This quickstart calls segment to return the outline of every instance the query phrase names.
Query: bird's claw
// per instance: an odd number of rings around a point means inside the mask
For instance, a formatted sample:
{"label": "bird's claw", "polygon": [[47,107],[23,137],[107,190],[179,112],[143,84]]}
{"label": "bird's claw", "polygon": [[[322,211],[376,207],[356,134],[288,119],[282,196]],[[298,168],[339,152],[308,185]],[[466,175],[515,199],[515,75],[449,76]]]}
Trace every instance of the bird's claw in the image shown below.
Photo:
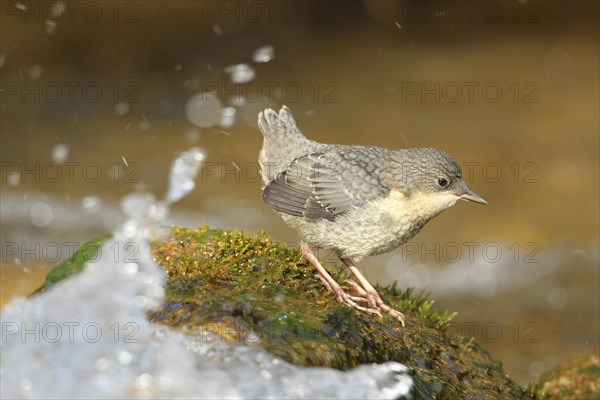
{"label": "bird's claw", "polygon": [[367,298],[356,296],[352,296],[348,294],[339,286],[339,290],[334,290],[336,297],[337,301],[345,304],[348,306],[359,310],[365,312],[378,315],[380,317],[382,317],[380,310],[375,308],[362,306],[357,303],[362,302],[369,302]]}
{"label": "bird's claw", "polygon": [[405,326],[405,318],[403,314],[389,306],[382,300],[378,292],[374,291],[368,291],[353,280],[348,279],[343,282],[347,284],[353,288],[359,295],[359,297],[349,296],[356,301],[366,302],[369,304],[369,308],[373,310],[377,310],[379,315],[381,315],[380,311],[389,315],[400,322],[403,327]]}
{"label": "bird's claw", "polygon": [[[331,276],[327,271],[320,263],[308,245],[301,244],[300,248],[303,255],[318,271],[318,276],[326,288],[331,291],[336,295],[336,300],[358,310],[372,314],[376,314],[382,317],[382,312],[386,313],[399,321],[405,327],[405,319],[403,314],[387,305],[383,301],[376,290],[369,283],[356,269],[350,259],[343,259],[361,283],[360,285],[352,280],[344,281],[349,285],[357,292],[358,296],[352,296],[346,293],[342,288]],[[363,306],[357,303],[368,303],[369,306]]]}

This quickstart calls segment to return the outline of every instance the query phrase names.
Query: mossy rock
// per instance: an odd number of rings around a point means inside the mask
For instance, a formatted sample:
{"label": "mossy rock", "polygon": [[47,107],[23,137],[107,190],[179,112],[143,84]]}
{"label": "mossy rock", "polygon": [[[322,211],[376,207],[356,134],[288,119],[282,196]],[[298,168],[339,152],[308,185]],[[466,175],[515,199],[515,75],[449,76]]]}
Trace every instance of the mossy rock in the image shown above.
{"label": "mossy rock", "polygon": [[[494,361],[486,351],[471,339],[449,334],[446,329],[454,315],[436,311],[425,295],[413,295],[412,290],[400,291],[393,286],[379,289],[384,301],[405,314],[408,326],[404,327],[389,316],[381,317],[357,311],[337,302],[333,294],[324,288],[313,267],[305,261],[299,251],[282,244],[276,244],[265,234],[250,236],[234,231],[212,230],[208,228],[190,229],[174,227],[171,237],[153,243],[152,247],[156,262],[163,266],[167,273],[166,297],[163,308],[149,313],[150,320],[186,330],[201,330],[231,342],[258,346],[297,365],[330,367],[345,370],[364,363],[401,362],[411,369],[414,382],[413,395],[415,399],[512,399],[535,398],[536,387],[524,389],[506,375],[500,362]],[[65,277],[75,272],[71,260],[56,267],[60,272],[50,272]],[[345,270],[341,266],[333,274],[338,281],[344,280]]]}
{"label": "mossy rock", "polygon": [[33,294],[41,293],[49,289],[55,284],[72,275],[82,271],[88,261],[93,260],[100,254],[100,250],[102,243],[111,238],[112,234],[105,234],[105,235],[87,242],[75,251],[72,257],[56,266],[49,272],[42,286],[35,290]]}
{"label": "mossy rock", "polygon": [[542,374],[539,385],[541,394],[543,395],[544,400],[565,399],[582,400],[600,399],[600,360],[597,355],[573,360],[559,366]]}

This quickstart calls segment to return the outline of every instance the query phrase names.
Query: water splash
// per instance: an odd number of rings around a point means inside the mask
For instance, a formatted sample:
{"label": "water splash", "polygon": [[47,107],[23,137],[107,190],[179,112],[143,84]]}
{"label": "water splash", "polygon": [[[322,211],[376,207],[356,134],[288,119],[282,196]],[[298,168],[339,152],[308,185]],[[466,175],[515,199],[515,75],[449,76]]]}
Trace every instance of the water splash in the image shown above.
{"label": "water splash", "polygon": [[205,158],[204,152],[198,148],[193,148],[183,153],[173,162],[171,170],[169,189],[165,201],[172,203],[178,201],[192,191],[195,187],[195,179],[199,171],[202,162]]}
{"label": "water splash", "polygon": [[393,362],[377,365],[366,365],[347,372],[326,368],[305,368],[294,366],[258,348],[225,343],[207,332],[199,332],[193,336],[147,320],[146,312],[160,306],[164,299],[165,272],[154,261],[150,246],[150,240],[157,227],[165,223],[171,205],[193,190],[204,152],[195,148],[181,154],[173,163],[168,193],[163,201],[158,201],[149,193],[138,193],[127,196],[122,200],[122,208],[128,219],[113,232],[113,238],[103,244],[96,259],[88,264],[83,272],[59,283],[53,289],[30,298],[15,298],[2,311],[2,333],[0,369],[0,382],[5,398],[170,398],[174,397],[235,398],[398,398],[409,395],[412,383],[406,366]]}

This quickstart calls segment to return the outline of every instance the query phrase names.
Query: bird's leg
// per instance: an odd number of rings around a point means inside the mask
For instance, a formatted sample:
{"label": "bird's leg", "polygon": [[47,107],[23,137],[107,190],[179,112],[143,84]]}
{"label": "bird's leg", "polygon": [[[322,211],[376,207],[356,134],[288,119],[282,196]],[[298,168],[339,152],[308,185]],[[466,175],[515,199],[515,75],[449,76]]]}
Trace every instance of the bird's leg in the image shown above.
{"label": "bird's leg", "polygon": [[358,304],[357,301],[362,301],[370,303],[368,299],[360,297],[351,296],[347,294],[320,263],[314,253],[308,245],[302,243],[300,246],[301,251],[304,257],[316,268],[320,278],[324,285],[336,295],[336,300],[364,312],[381,315],[381,314],[378,308],[372,308],[364,307]]}
{"label": "bird's leg", "polygon": [[[343,282],[350,285],[356,291],[361,295],[359,296],[349,296],[352,301],[359,302],[369,303],[367,296],[367,294],[362,287],[353,281],[348,279]],[[326,288],[331,291],[337,293],[330,285],[326,279],[319,272],[318,277]],[[338,299],[338,301],[344,301]]]}
{"label": "bird's leg", "polygon": [[403,314],[384,303],[377,291],[363,275],[358,269],[352,258],[341,258],[341,259],[356,277],[362,287],[363,291],[358,291],[362,296],[366,291],[366,296],[371,307],[382,311],[399,320],[404,327],[405,323],[405,318]]}
{"label": "bird's leg", "polygon": [[347,279],[343,282],[351,286],[353,290],[357,292],[361,297],[368,301],[368,294],[361,285],[358,284],[354,281],[350,279]]}

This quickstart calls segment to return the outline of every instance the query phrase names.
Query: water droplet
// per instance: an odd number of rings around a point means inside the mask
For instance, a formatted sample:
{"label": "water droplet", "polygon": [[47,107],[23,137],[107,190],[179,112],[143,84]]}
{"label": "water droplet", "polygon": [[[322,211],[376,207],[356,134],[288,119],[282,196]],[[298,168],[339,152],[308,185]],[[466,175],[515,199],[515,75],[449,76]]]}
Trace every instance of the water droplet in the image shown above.
{"label": "water droplet", "polygon": [[218,121],[220,117],[221,104],[215,93],[199,93],[189,99],[186,105],[186,115],[188,119],[192,124],[202,128],[211,127]]}
{"label": "water droplet", "polygon": [[128,365],[132,362],[133,358],[132,354],[126,351],[123,350],[118,352],[117,358],[120,363],[124,365]]}
{"label": "water droplet", "polygon": [[143,120],[145,121],[141,121],[138,125],[138,128],[142,131],[146,131],[150,129],[151,127],[151,123],[147,120]]}
{"label": "water droplet", "polygon": [[274,51],[274,47],[269,45],[270,46],[264,46],[257,49],[254,53],[252,57],[253,61],[257,63],[265,63],[271,61],[275,56]]}
{"label": "water droplet", "polygon": [[101,209],[102,205],[102,203],[99,197],[95,196],[86,196],[82,199],[81,203],[85,213],[88,214],[92,214],[97,212]]}
{"label": "water droplet", "polygon": [[107,370],[110,364],[107,358],[104,357],[98,358],[95,363],[95,369],[99,372],[101,372]]}
{"label": "water droplet", "polygon": [[195,179],[200,168],[201,164],[205,157],[204,152],[198,148],[193,148],[188,151],[183,153],[174,161],[172,165],[169,183],[169,190],[166,197],[166,201],[171,202],[177,201],[194,189],[195,185]]}
{"label": "water droplet", "polygon": [[65,3],[61,1],[57,1],[48,8],[47,14],[50,19],[55,20],[61,17],[65,11],[66,7]]}
{"label": "water droplet", "polygon": [[570,253],[571,257],[575,260],[585,260],[587,257],[587,253],[585,250],[581,249],[573,249]]}
{"label": "water droplet", "polygon": [[119,102],[113,106],[113,114],[118,117],[126,115],[129,112],[130,108],[130,104],[125,102]]}
{"label": "water droplet", "polygon": [[542,64],[543,73],[548,80],[553,83],[558,85],[567,86],[572,84],[576,81],[578,72],[577,63],[570,53],[561,48],[556,47],[549,50],[544,57]]}
{"label": "water droplet", "polygon": [[136,378],[135,385],[140,388],[144,389],[149,388],[151,384],[152,384],[154,379],[152,375],[148,373],[144,373]]}
{"label": "water droplet", "polygon": [[67,145],[63,143],[60,143],[53,146],[51,157],[54,162],[59,163],[64,163],[67,159],[69,154],[69,150]]}
{"label": "water droplet", "polygon": [[284,312],[280,312],[275,315],[278,320],[283,321],[288,319],[288,315]]}
{"label": "water droplet", "polygon": [[255,70],[249,65],[245,63],[239,63],[241,64],[232,65],[225,68],[224,72],[230,75],[230,79],[232,83],[241,84],[250,82],[254,79],[255,75]]}
{"label": "water droplet", "polygon": [[148,303],[148,299],[145,296],[139,295],[135,297],[135,302],[138,307],[142,308],[146,307]]}
{"label": "water droplet", "polygon": [[236,109],[233,107],[225,107],[223,108],[222,108],[219,122],[219,126],[223,128],[227,128],[232,126],[235,124],[236,118]]}
{"label": "water droplet", "polygon": [[154,277],[150,274],[142,274],[141,278],[142,282],[146,284],[150,284],[154,281]]}
{"label": "water droplet", "polygon": [[30,217],[32,224],[38,227],[44,227],[51,223],[53,219],[53,210],[47,203],[43,202],[35,202],[30,209]]}

